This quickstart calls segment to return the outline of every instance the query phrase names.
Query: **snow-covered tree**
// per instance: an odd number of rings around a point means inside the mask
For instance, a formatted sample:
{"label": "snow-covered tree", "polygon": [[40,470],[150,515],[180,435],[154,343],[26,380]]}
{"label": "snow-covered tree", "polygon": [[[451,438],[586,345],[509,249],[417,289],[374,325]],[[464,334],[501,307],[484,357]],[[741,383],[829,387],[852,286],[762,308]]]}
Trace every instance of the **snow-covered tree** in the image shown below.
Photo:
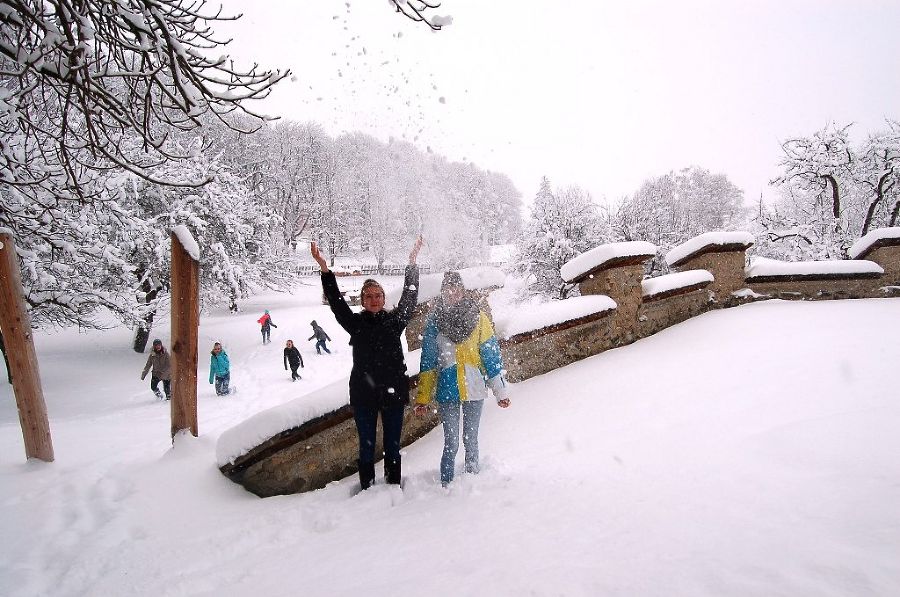
{"label": "snow-covered tree", "polygon": [[887,129],[868,135],[864,142],[855,145],[850,138],[852,125],[840,126],[830,124],[810,136],[790,139],[782,144],[784,155],[781,161],[782,173],[771,182],[780,192],[780,198],[771,205],[760,205],[756,219],[757,253],[789,259],[843,259],[848,249],[856,239],[874,227],[895,225],[900,204],[900,125],[895,121],[887,121]]}
{"label": "snow-covered tree", "polygon": [[349,229],[347,236],[351,245],[361,251],[371,251],[380,272],[397,247],[405,243],[403,221],[406,217],[399,202],[391,191],[393,179],[393,165],[388,147],[373,137],[359,133],[340,136],[335,143],[340,164],[337,183],[339,196],[343,199],[346,222]]}
{"label": "snow-covered tree", "polygon": [[888,120],[887,129],[871,134],[858,152],[858,161],[854,179],[867,207],[859,235],[865,235],[872,227],[897,225],[900,208],[900,122]]}
{"label": "snow-covered tree", "polygon": [[562,265],[579,254],[611,240],[610,232],[590,194],[576,186],[552,191],[550,182],[545,176],[535,197],[530,218],[524,224],[522,234],[517,244],[517,254],[514,268],[527,280],[526,292],[553,298],[565,298],[573,289],[573,285],[564,283],[559,272]]}
{"label": "snow-covered tree", "polygon": [[204,15],[204,2],[177,0],[103,2],[99,0],[28,0],[0,5],[0,215],[0,226],[12,229],[21,252],[25,288],[35,324],[98,325],[94,312],[102,306],[127,323],[141,318],[142,309],[152,308],[135,296],[153,294],[161,282],[147,278],[147,263],[132,258],[152,228],[138,211],[133,211],[122,195],[130,177],[142,178],[148,185],[201,186],[213,179],[190,164],[182,168],[164,168],[166,164],[191,162],[198,148],[181,144],[177,133],[196,130],[204,117],[220,120],[233,111],[246,111],[245,101],[262,97],[287,73],[237,68],[229,58],[211,51],[221,46],[210,27],[225,18],[217,14]]}
{"label": "snow-covered tree", "polygon": [[635,194],[626,198],[610,215],[610,222],[616,239],[625,241],[638,240],[651,242],[659,248],[659,253],[650,265],[651,273],[668,270],[663,256],[671,248],[697,235],[714,230],[731,230],[745,226],[747,222],[747,210],[743,204],[743,192],[726,178],[725,174],[713,174],[704,168],[690,167],[645,181]]}
{"label": "snow-covered tree", "polygon": [[188,161],[168,162],[157,167],[158,175],[166,177],[183,175],[208,177],[212,181],[200,188],[157,185],[130,174],[128,184],[121,186],[120,205],[143,223],[142,228],[116,240],[119,246],[128,247],[127,258],[133,264],[134,278],[131,282],[142,312],[136,328],[135,349],[142,352],[160,302],[167,300],[170,259],[170,229],[179,224],[186,224],[201,247],[200,288],[201,309],[224,303],[237,310],[239,301],[258,289],[282,286],[293,267],[279,258],[273,238],[277,236],[280,220],[243,184],[242,180],[217,161],[216,155],[199,151],[200,139],[186,136],[183,143],[195,146],[194,157]]}
{"label": "snow-covered tree", "polygon": [[[96,175],[112,168],[121,168],[152,179],[150,168],[164,160],[184,158],[168,143],[171,132],[197,129],[203,114],[221,117],[236,110],[247,111],[246,100],[261,98],[289,72],[237,68],[229,57],[213,51],[226,43],[217,39],[211,28],[217,21],[232,20],[215,12],[204,14],[204,0],[120,0],[112,3],[99,0],[26,0],[4,3],[0,16],[0,88],[0,179],[29,196],[86,202],[103,197],[102,176]],[[140,139],[143,152],[133,152],[130,144],[133,137]],[[205,178],[189,182],[201,186]]]}

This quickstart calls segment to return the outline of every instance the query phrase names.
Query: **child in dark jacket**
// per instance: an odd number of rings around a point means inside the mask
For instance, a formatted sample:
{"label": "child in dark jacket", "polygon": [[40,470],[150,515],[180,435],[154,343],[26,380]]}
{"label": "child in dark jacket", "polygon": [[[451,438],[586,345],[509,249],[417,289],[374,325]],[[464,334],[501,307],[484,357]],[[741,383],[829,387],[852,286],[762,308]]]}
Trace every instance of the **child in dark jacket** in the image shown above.
{"label": "child in dark jacket", "polygon": [[284,362],[285,370],[287,370],[289,364],[292,376],[292,382],[302,378],[297,372],[298,368],[304,367],[302,357],[299,351],[293,344],[292,340],[287,340],[285,349],[284,350]]}
{"label": "child in dark jacket", "polygon": [[321,350],[323,350],[330,355],[330,352],[325,343],[331,339],[320,325],[319,326],[315,320],[311,320],[311,325],[313,329],[313,335],[307,340],[311,340],[314,338],[317,340],[315,348],[316,348],[317,354],[321,354]]}

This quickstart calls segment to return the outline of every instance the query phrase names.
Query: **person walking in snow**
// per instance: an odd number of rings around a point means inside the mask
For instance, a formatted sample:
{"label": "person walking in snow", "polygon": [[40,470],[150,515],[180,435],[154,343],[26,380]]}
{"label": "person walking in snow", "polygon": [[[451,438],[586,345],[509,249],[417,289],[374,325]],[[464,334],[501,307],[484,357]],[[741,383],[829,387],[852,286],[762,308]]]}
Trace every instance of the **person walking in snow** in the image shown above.
{"label": "person walking in snow", "polygon": [[277,328],[278,326],[274,324],[268,310],[265,310],[264,314],[258,320],[258,322],[261,326],[261,331],[263,342],[263,344],[270,342],[270,328],[273,327]]}
{"label": "person walking in snow", "polygon": [[228,395],[230,392],[229,386],[230,382],[230,364],[228,356],[226,352],[222,347],[221,343],[215,342],[211,352],[209,383],[212,384],[215,382],[215,389],[218,396]]}
{"label": "person walking in snow", "polygon": [[478,430],[484,402],[490,388],[500,407],[507,408],[510,404],[499,344],[489,317],[466,292],[459,272],[451,271],[444,274],[439,301],[426,321],[423,337],[415,414],[420,417],[426,414],[428,404],[436,399],[439,415],[443,424],[444,444],[440,466],[441,485],[446,487],[454,478],[455,460],[459,447],[460,421],[462,417],[462,433],[465,450],[465,472],[475,474],[479,473]]}
{"label": "person walking in snow", "polygon": [[375,478],[375,447],[377,418],[381,416],[383,434],[385,478],[388,484],[401,484],[401,466],[400,443],[405,405],[409,402],[409,387],[400,336],[411,318],[417,302],[419,273],[415,260],[423,242],[421,236],[416,239],[406,270],[402,295],[395,310],[389,311],[384,309],[385,298],[384,289],[377,281],[369,279],[364,282],[361,293],[362,312],[354,313],[341,294],[334,273],[330,271],[316,244],[310,243],[311,255],[320,266],[323,291],[336,320],[349,333],[353,357],[353,362],[349,383],[349,395],[359,438],[359,478],[362,489],[370,488]]}
{"label": "person walking in snow", "polygon": [[304,368],[302,357],[298,349],[294,345],[293,340],[287,340],[285,349],[284,350],[284,366],[287,371],[289,364],[293,382],[301,378],[297,371],[300,368]]}
{"label": "person walking in snow", "polygon": [[315,346],[317,354],[321,354],[321,350],[323,350],[330,355],[330,351],[326,345],[326,341],[330,341],[331,339],[320,325],[319,326],[315,320],[311,320],[311,325],[313,329],[313,334],[307,341],[311,341],[314,337],[317,341]]}
{"label": "person walking in snow", "polygon": [[162,382],[166,400],[170,400],[171,388],[171,368],[170,355],[165,349],[160,339],[154,339],[152,345],[152,351],[147,360],[141,375],[141,380],[144,380],[148,372],[152,370],[150,387],[158,399],[162,400],[163,396],[158,387],[160,382]]}

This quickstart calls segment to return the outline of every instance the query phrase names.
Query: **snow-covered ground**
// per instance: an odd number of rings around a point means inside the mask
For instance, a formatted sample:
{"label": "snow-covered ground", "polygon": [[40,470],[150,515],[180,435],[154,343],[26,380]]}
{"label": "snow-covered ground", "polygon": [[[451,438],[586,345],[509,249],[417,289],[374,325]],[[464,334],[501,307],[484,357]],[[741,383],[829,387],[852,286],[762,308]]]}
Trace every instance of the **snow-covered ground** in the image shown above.
{"label": "snow-covered ground", "polygon": [[[54,595],[658,595],[900,595],[900,392],[898,386],[900,300],[890,299],[804,303],[771,301],[708,313],[639,342],[515,385],[511,409],[486,405],[481,434],[483,474],[461,475],[447,492],[436,481],[441,441],[439,429],[404,451],[404,489],[380,485],[357,495],[352,477],[310,494],[258,499],[224,478],[215,467],[215,443],[221,432],[257,411],[300,397],[349,373],[350,359],[346,338],[320,301],[316,283],[287,294],[257,298],[240,314],[214,313],[202,319],[198,438],[182,437],[170,446],[168,404],[156,401],[139,375],[146,356],[130,352],[128,331],[38,333],[36,339],[57,461],[26,463],[13,395],[0,373],[0,595]],[[218,399],[207,382],[206,344],[222,340],[231,358],[236,395]],[[306,363],[302,381],[291,383],[280,354],[287,338],[296,340]],[[334,339],[332,356],[316,356],[310,341],[310,319],[318,320]],[[268,307],[276,324],[270,346],[261,346],[256,319]]]}

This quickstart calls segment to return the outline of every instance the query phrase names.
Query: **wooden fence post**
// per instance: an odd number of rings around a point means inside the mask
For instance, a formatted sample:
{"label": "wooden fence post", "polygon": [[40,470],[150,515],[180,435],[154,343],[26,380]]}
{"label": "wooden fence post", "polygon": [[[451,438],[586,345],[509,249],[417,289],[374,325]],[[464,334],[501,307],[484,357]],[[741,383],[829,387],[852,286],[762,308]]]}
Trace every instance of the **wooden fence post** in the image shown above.
{"label": "wooden fence post", "polygon": [[172,439],[182,429],[189,429],[194,437],[198,436],[197,411],[197,383],[199,304],[199,249],[186,227],[179,226],[171,232],[171,345],[172,367],[171,431]]}
{"label": "wooden fence post", "polygon": [[9,233],[3,231],[0,235],[0,327],[3,331],[15,396],[25,445],[26,457],[52,462],[54,458],[49,422],[41,385],[37,359],[34,347],[30,319],[25,304],[20,271],[13,238]]}

